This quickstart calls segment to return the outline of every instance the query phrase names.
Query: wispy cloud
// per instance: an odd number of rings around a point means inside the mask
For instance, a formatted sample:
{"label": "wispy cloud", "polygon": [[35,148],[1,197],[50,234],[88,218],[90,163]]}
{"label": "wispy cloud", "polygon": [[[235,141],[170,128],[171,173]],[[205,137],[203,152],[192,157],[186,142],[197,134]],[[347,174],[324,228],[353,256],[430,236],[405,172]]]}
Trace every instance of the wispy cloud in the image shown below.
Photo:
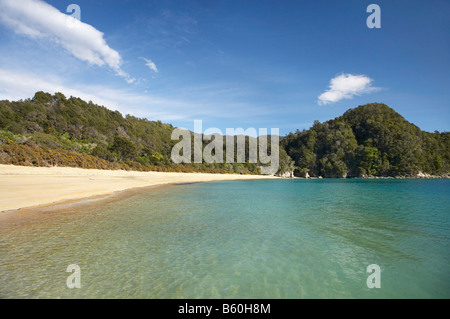
{"label": "wispy cloud", "polygon": [[151,70],[155,72],[156,73],[158,73],[158,70],[156,65],[152,60],[145,58],[142,57],[141,60],[142,58],[145,62],[145,65]]}
{"label": "wispy cloud", "polygon": [[183,96],[179,98],[171,96],[169,97],[136,91],[129,89],[119,89],[103,85],[96,86],[70,83],[65,85],[65,79],[52,75],[34,74],[2,69],[0,67],[0,99],[16,100],[34,97],[35,92],[40,91],[51,93],[60,92],[67,96],[79,97],[86,101],[91,101],[112,110],[117,110],[124,114],[131,114],[135,116],[147,118],[151,120],[174,121],[191,121],[195,119],[212,118],[241,118],[251,114],[257,114],[262,112],[260,107],[252,107],[244,103],[225,103],[230,112],[222,112],[225,106],[220,103],[211,103],[210,100],[199,101],[193,97]]}
{"label": "wispy cloud", "polygon": [[332,103],[337,102],[343,99],[350,99],[357,95],[373,92],[380,89],[378,88],[372,87],[372,79],[364,75],[342,74],[331,79],[330,82],[329,89],[323,93],[318,97],[318,105],[324,105]]}
{"label": "wispy cloud", "polygon": [[87,101],[91,100],[95,103],[107,106],[114,109],[118,109],[117,103],[112,101],[108,98],[104,98],[98,95],[89,93],[85,91],[67,87],[61,84],[61,82],[56,79],[46,80],[41,77],[37,77],[33,75],[5,70],[0,69],[0,98],[3,99],[16,100],[33,97],[35,92],[39,91],[43,91],[51,93],[60,92],[68,96],[72,96],[79,97]]}
{"label": "wispy cloud", "polygon": [[191,44],[196,41],[198,34],[198,24],[196,19],[185,14],[178,12],[171,11],[166,9],[156,13],[155,15],[136,20],[142,33],[147,35],[144,41],[147,45],[155,49],[174,49],[178,50],[187,45]]}
{"label": "wispy cloud", "polygon": [[32,38],[39,39],[47,39],[59,44],[77,58],[91,64],[101,66],[106,65],[116,72],[116,74],[122,77],[129,83],[136,81],[127,73],[121,69],[122,59],[119,53],[108,45],[103,37],[103,33],[92,26],[63,13],[54,7],[40,0],[0,0],[0,22],[13,29],[16,33],[25,35]]}
{"label": "wispy cloud", "polygon": [[[201,92],[208,92],[211,88],[202,88],[194,95],[175,94],[171,91],[164,95],[158,95],[142,92],[136,92],[134,88],[117,88],[104,85],[89,85],[77,84],[72,82],[68,83],[64,78],[49,74],[35,74],[14,70],[0,69],[0,99],[16,100],[30,98],[38,91],[42,91],[50,93],[60,92],[68,97],[72,96],[104,106],[112,110],[117,110],[124,114],[131,114],[138,117],[143,117],[152,120],[161,120],[176,124],[181,123],[187,124],[192,123],[194,119],[222,119],[243,121],[241,119],[269,116],[272,112],[272,108],[267,105],[255,105],[237,101],[226,101],[218,102],[217,97],[211,98]],[[228,93],[219,94],[221,89],[217,88],[216,93],[225,97]],[[203,95],[203,99],[198,98]]]}
{"label": "wispy cloud", "polygon": [[0,69],[0,99],[16,100],[33,97],[36,91],[42,91],[50,93],[60,92],[68,97],[71,96],[78,97],[86,101],[91,101],[97,104],[102,105],[112,110],[117,110],[124,114],[131,114],[135,116],[148,118],[154,120],[172,121],[183,119],[187,117],[181,110],[195,107],[185,102],[147,94],[139,93],[126,89],[118,89],[100,85],[96,86],[89,86],[77,85],[72,83],[68,86],[64,84],[64,79],[52,76],[48,79],[44,79],[42,75],[37,76],[32,74]]}

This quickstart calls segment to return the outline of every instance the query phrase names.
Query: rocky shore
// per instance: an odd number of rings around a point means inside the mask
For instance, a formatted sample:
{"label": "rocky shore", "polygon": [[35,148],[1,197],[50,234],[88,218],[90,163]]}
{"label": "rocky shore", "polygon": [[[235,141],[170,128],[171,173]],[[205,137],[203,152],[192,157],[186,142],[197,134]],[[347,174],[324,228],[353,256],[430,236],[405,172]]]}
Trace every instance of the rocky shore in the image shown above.
{"label": "rocky shore", "polygon": [[436,175],[420,172],[416,175],[412,175],[408,174],[409,175],[385,176],[376,176],[363,174],[359,176],[347,176],[346,174],[342,176],[332,176],[328,177],[316,176],[311,176],[307,173],[303,176],[299,177],[294,175],[294,171],[290,171],[283,174],[277,175],[278,177],[285,178],[294,178],[311,179],[334,178],[344,178],[342,179],[348,178],[371,179],[445,179],[450,178],[450,173],[440,175]]}
{"label": "rocky shore", "polygon": [[359,178],[366,179],[443,179],[450,178],[450,174],[436,175],[425,173],[420,172],[416,175],[395,176],[378,176],[364,175],[359,177]]}

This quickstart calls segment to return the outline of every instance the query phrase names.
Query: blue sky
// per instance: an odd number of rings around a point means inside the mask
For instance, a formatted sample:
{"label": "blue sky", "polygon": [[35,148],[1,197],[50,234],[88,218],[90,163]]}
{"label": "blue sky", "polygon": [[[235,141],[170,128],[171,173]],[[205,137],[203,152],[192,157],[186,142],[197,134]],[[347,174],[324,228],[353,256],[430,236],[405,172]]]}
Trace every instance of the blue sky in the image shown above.
{"label": "blue sky", "polygon": [[[203,128],[216,127],[225,132],[225,128],[279,128],[281,136],[299,129],[309,128],[315,120],[324,121],[342,115],[347,109],[371,102],[385,103],[425,131],[449,131],[450,107],[450,18],[450,1],[379,1],[375,0],[307,1],[168,1],[110,0],[106,1],[64,0],[0,0],[0,99],[12,100],[31,97],[36,90],[51,92],[60,91],[67,95],[79,96],[123,113],[165,122],[191,129],[195,119],[203,120]],[[373,2],[381,7],[381,29],[368,29],[366,7]],[[81,23],[69,27],[64,15],[70,3],[78,4],[81,12]]]}

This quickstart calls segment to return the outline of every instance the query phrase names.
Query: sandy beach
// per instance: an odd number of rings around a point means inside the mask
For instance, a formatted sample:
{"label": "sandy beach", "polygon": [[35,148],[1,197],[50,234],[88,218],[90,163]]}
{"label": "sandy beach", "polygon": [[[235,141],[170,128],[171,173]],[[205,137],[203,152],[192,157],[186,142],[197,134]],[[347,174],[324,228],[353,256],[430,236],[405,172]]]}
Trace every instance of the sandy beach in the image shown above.
{"label": "sandy beach", "polygon": [[64,201],[81,199],[101,195],[106,195],[134,188],[177,183],[201,182],[231,180],[259,179],[276,178],[267,176],[251,175],[219,174],[189,173],[143,172],[113,170],[115,171],[106,170],[86,169],[63,167],[31,167],[7,165],[0,165],[0,212],[43,205],[53,205]]}

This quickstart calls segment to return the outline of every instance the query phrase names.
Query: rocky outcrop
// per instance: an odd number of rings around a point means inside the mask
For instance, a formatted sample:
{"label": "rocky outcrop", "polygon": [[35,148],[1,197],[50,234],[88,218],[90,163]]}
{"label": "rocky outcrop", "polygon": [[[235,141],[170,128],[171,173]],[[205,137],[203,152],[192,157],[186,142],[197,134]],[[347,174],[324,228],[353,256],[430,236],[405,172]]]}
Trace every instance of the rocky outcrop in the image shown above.
{"label": "rocky outcrop", "polygon": [[420,171],[419,171],[417,175],[415,176],[418,178],[430,178],[431,176],[430,174],[424,173]]}
{"label": "rocky outcrop", "polygon": [[327,178],[347,178],[347,172],[341,173],[329,172],[327,173],[326,173],[324,177]]}
{"label": "rocky outcrop", "polygon": [[417,175],[416,176],[412,176],[409,178],[449,178],[449,174],[435,175],[430,174],[419,171]]}
{"label": "rocky outcrop", "polygon": [[277,174],[276,176],[278,176],[282,178],[294,178],[294,172],[292,171],[289,171],[285,172],[281,174]]}

